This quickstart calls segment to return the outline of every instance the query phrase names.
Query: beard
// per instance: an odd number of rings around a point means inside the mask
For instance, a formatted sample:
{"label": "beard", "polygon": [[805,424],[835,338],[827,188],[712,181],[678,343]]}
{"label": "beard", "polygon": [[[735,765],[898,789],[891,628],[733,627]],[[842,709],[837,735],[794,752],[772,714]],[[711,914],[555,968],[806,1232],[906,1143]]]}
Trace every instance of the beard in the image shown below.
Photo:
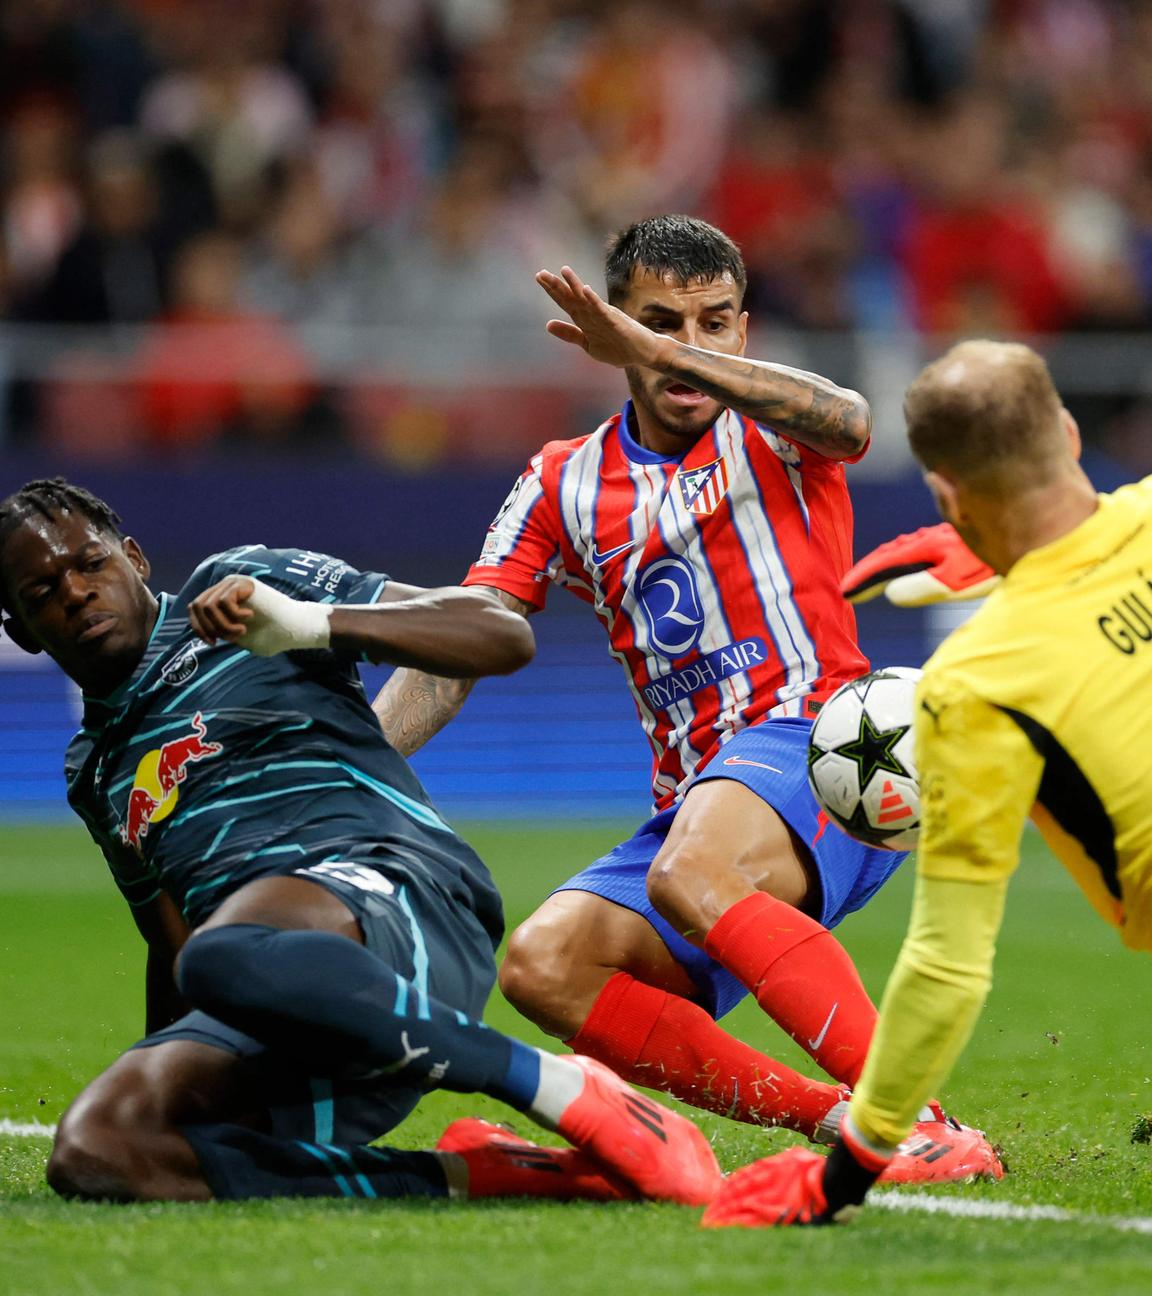
{"label": "beard", "polygon": [[723,409],[720,402],[710,399],[696,408],[680,410],[670,409],[658,399],[664,384],[652,381],[650,371],[635,367],[625,367],[624,371],[634,406],[644,412],[649,422],[655,424],[660,432],[690,445],[699,439],[716,421]]}

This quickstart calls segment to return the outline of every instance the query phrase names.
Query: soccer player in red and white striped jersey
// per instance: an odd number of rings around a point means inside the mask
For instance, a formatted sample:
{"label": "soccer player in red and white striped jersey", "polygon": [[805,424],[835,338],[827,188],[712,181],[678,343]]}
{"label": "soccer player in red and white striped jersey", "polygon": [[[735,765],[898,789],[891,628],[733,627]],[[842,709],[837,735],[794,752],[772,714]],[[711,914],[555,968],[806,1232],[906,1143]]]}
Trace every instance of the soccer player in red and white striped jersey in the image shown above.
{"label": "soccer player in red and white striped jersey", "polygon": [[[592,605],[625,672],[639,716],[654,752],[653,787],[656,806],[664,809],[733,734],[770,716],[812,716],[812,704],[869,667],[856,642],[853,612],[838,590],[838,578],[851,565],[851,509],[840,461],[790,441],[730,409],[722,409],[696,440],[667,454],[646,447],[635,436],[639,406],[634,398],[589,436],[545,445],[517,482],[465,583],[494,586],[536,610],[543,608],[549,584],[561,584]],[[683,404],[715,413],[715,402],[691,394]]]}
{"label": "soccer player in red and white striped jersey", "polygon": [[[868,669],[838,582],[851,563],[851,509],[842,467],[867,449],[871,416],[862,397],[812,373],[746,359],[745,273],[738,249],[720,231],[691,217],[667,216],[640,222],[619,234],[608,253],[606,303],[569,268],[537,280],[568,318],[549,323],[551,334],[626,372],[631,400],[589,436],[546,445],[512,487],[466,579],[527,615],[542,608],[550,584],[564,585],[592,606],[625,673],[654,755],[654,816],[627,841],[559,888],[513,936],[500,976],[505,996],[544,1029],[638,1082],[744,1121],[785,1125],[829,1142],[864,1061],[877,1013],[849,957],[828,928],[869,899],[903,857],[868,848],[829,828],[807,788],[806,763],[810,720],[825,695]],[[470,685],[405,671],[393,677],[375,704],[388,737],[407,755],[440,728],[461,705]],[[727,1034],[716,1021],[748,992],[832,1076],[833,1084],[806,1078]],[[892,1178],[958,1178],[964,1155],[903,1155],[889,1173]],[[921,1123],[918,1147],[956,1146],[955,1131],[935,1118]]]}

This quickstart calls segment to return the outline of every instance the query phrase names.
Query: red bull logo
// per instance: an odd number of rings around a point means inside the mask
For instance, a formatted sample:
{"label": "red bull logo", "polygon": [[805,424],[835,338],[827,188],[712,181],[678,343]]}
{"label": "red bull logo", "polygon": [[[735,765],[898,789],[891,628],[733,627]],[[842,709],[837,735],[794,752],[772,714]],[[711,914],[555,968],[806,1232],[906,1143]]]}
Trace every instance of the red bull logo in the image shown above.
{"label": "red bull logo", "polygon": [[201,713],[197,712],[191,721],[192,733],[175,739],[145,754],[138,764],[129,797],[125,820],[120,829],[121,840],[138,851],[151,825],[164,819],[172,812],[178,799],[178,786],[186,780],[188,765],[218,755],[223,749],[221,744],[206,740],[206,730]]}

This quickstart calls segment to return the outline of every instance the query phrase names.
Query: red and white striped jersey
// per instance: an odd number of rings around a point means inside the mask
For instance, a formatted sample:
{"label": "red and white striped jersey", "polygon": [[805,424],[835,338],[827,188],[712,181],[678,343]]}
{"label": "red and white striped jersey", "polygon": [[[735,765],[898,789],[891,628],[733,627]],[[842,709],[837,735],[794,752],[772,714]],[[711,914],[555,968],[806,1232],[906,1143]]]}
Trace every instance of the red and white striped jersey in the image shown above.
{"label": "red and white striped jersey", "polygon": [[731,735],[770,716],[812,715],[811,703],[869,669],[856,641],[854,614],[837,587],[851,560],[852,514],[842,465],[727,410],[681,460],[644,450],[629,433],[629,405],[587,437],[550,443],[534,456],[501,507],[464,584],[492,586],[542,608],[549,582],[567,587],[592,606],[608,632],[611,653],[623,667],[654,756],[653,791],[657,808],[665,808]]}

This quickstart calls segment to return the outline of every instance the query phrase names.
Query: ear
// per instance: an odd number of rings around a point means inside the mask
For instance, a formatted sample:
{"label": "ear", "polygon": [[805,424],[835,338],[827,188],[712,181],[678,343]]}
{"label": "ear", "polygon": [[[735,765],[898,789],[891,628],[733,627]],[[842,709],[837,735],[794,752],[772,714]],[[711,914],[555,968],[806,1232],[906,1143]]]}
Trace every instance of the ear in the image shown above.
{"label": "ear", "polygon": [[745,353],[747,341],[747,328],[749,316],[747,311],[742,311],[738,320],[738,325],[739,345],[736,354],[743,356]]}
{"label": "ear", "polygon": [[130,536],[123,539],[122,546],[123,550],[129,561],[144,582],[149,579],[151,572],[150,563],[136,540]]}
{"label": "ear", "polygon": [[1080,461],[1082,449],[1082,441],[1080,432],[1077,422],[1066,408],[1061,408],[1061,415],[1067,440],[1073,457],[1076,461]]}
{"label": "ear", "polygon": [[8,638],[26,653],[33,654],[38,654],[43,651],[41,647],[29,634],[16,617],[5,617],[0,622],[0,627]]}
{"label": "ear", "polygon": [[962,525],[965,520],[965,515],[956,486],[950,479],[936,471],[926,471],[923,477],[932,495],[941,518],[955,526]]}

